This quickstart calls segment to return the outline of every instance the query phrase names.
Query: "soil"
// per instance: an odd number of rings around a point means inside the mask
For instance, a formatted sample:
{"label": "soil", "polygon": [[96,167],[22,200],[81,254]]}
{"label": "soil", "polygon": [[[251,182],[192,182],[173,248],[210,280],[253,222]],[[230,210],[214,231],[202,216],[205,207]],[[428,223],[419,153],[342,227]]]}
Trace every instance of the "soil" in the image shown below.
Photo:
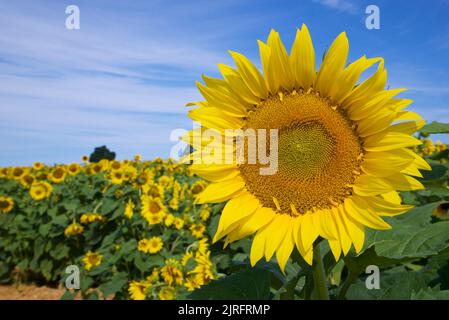
{"label": "soil", "polygon": [[22,284],[18,285],[13,284],[9,285],[0,285],[0,300],[59,300],[65,291],[65,288],[52,288],[44,286],[37,286],[33,284]]}

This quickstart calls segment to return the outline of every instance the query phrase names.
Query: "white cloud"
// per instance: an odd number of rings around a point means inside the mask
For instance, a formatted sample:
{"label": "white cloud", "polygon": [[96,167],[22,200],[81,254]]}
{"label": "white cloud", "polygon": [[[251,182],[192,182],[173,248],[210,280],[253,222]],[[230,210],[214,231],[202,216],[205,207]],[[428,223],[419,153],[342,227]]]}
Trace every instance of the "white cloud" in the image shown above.
{"label": "white cloud", "polygon": [[341,11],[349,13],[354,14],[358,11],[358,7],[357,6],[353,1],[349,0],[313,0],[313,2],[318,3],[330,8],[336,9],[339,11]]}

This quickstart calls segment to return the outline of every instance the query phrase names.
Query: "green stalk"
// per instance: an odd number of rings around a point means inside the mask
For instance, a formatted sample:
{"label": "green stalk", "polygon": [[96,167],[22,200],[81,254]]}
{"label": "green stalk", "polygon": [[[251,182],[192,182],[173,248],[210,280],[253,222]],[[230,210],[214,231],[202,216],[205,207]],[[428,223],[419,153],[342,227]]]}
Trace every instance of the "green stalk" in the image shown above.
{"label": "green stalk", "polygon": [[312,295],[313,298],[319,300],[329,300],[329,294],[327,284],[326,275],[323,262],[323,258],[321,254],[320,244],[319,242],[315,244],[313,251],[314,252],[313,257],[312,271],[314,284],[314,287]]}

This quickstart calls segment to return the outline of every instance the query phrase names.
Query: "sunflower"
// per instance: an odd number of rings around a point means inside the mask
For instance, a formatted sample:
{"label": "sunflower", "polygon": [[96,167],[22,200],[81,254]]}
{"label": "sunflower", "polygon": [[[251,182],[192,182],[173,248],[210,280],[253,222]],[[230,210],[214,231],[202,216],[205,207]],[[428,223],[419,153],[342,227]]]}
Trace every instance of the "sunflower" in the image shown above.
{"label": "sunflower", "polygon": [[184,220],[181,218],[176,217],[174,221],[174,225],[177,230],[181,230],[183,228],[184,224]]}
{"label": "sunflower", "polygon": [[120,161],[114,160],[109,163],[109,167],[111,171],[117,171],[121,169],[122,169],[122,165]]}
{"label": "sunflower", "polygon": [[[336,261],[354,245],[356,252],[360,252],[364,243],[365,227],[382,230],[391,228],[381,217],[407,212],[412,206],[402,205],[398,192],[424,188],[413,176],[421,176],[419,169],[431,170],[429,165],[409,148],[422,143],[411,135],[424,125],[424,120],[414,112],[403,110],[413,101],[395,97],[405,89],[385,89],[387,77],[383,59],[362,57],[346,66],[349,46],[346,34],[342,32],[329,48],[318,71],[315,70],[315,55],[308,29],[304,24],[297,32],[290,54],[286,51],[277,31],[271,31],[267,43],[259,41],[259,45],[263,74],[244,56],[235,52],[230,52],[236,64],[237,69],[224,65],[219,65],[223,79],[204,77],[205,85],[198,83],[198,88],[206,101],[188,103],[199,107],[189,111],[189,116],[202,127],[191,131],[183,138],[196,150],[186,158],[193,159],[214,144],[220,146],[219,151],[191,166],[192,172],[212,182],[197,198],[197,203],[216,203],[229,200],[223,210],[214,241],[225,237],[226,244],[254,234],[250,256],[252,266],[263,257],[269,261],[275,253],[279,266],[283,269],[295,246],[308,263],[312,264],[314,242],[319,237],[327,239]],[[272,129],[277,132],[277,170],[272,174],[260,174],[266,165],[259,161],[255,163],[243,162],[226,163],[213,161],[228,153],[237,158],[238,150],[224,143],[226,129],[234,129],[233,141],[242,137],[247,128],[257,132],[257,139]],[[194,139],[208,128],[221,137],[212,142]],[[363,82],[357,83],[362,72],[377,64],[375,71]],[[266,129],[265,133],[259,135],[260,129]]]}
{"label": "sunflower", "polygon": [[165,215],[166,209],[160,198],[154,198],[145,194],[141,196],[141,215],[147,220],[149,224],[157,224],[162,222]]}
{"label": "sunflower", "polygon": [[115,170],[111,172],[110,177],[112,183],[115,184],[119,185],[123,183],[125,176],[124,178],[124,174],[122,170]]}
{"label": "sunflower", "polygon": [[64,233],[67,236],[77,235],[83,233],[84,231],[84,227],[77,223],[73,223],[71,224],[65,228]]}
{"label": "sunflower", "polygon": [[136,300],[145,300],[147,291],[149,287],[148,283],[144,281],[132,281],[129,286],[128,291],[131,297],[131,299]]}
{"label": "sunflower", "polygon": [[83,156],[82,156],[81,160],[83,160],[81,161],[85,163],[89,162],[89,156],[85,155]]}
{"label": "sunflower", "polygon": [[43,164],[40,162],[34,162],[33,165],[33,169],[37,171],[42,169],[43,168]]}
{"label": "sunflower", "polygon": [[88,271],[93,267],[99,266],[101,264],[103,256],[101,254],[94,252],[88,251],[82,260],[84,264],[86,270]]}
{"label": "sunflower", "polygon": [[154,237],[147,239],[143,239],[138,242],[138,250],[142,252],[147,253],[154,254],[162,250],[163,244],[163,240],[159,237]]}
{"label": "sunflower", "polygon": [[163,246],[163,242],[161,238],[159,237],[153,237],[149,239],[149,248],[148,252],[151,254],[154,254],[162,250]]}
{"label": "sunflower", "polygon": [[25,187],[28,188],[32,185],[35,180],[35,177],[29,173],[25,173],[20,180],[21,184]]}
{"label": "sunflower", "polygon": [[0,212],[4,213],[8,213],[12,210],[14,206],[14,202],[12,198],[4,196],[0,196]]}
{"label": "sunflower", "polygon": [[179,262],[176,260],[172,258],[166,260],[166,264],[165,266],[161,268],[160,272],[161,276],[166,283],[170,286],[175,283],[179,285],[182,285],[183,281],[183,275],[182,271],[179,267]]}
{"label": "sunflower", "polygon": [[142,186],[142,192],[143,194],[151,197],[156,198],[164,199],[164,192],[163,188],[159,185],[151,183]]}
{"label": "sunflower", "polygon": [[204,233],[206,229],[206,227],[202,224],[194,224],[192,225],[191,225],[190,229],[189,229],[194,237],[199,238],[203,237]]}
{"label": "sunflower", "polygon": [[81,170],[81,168],[79,164],[77,163],[72,163],[67,166],[67,171],[69,175],[74,176],[78,174]]}
{"label": "sunflower", "polygon": [[45,182],[33,182],[30,189],[30,194],[33,199],[39,201],[47,198],[50,197],[53,188],[49,183]]}
{"label": "sunflower", "polygon": [[126,205],[125,209],[124,214],[128,219],[132,219],[134,212],[135,205],[131,198],[129,199]]}
{"label": "sunflower", "polygon": [[27,173],[27,169],[26,168],[18,167],[14,167],[12,170],[11,174],[13,179],[18,180],[19,180]]}
{"label": "sunflower", "polygon": [[50,172],[49,178],[52,182],[56,183],[60,183],[65,180],[66,175],[66,171],[64,167],[60,166],[59,166],[55,168]]}
{"label": "sunflower", "polygon": [[83,224],[87,224],[95,222],[103,222],[105,219],[106,218],[102,215],[94,213],[89,213],[85,214],[82,214],[80,218],[80,222]]}
{"label": "sunflower", "polygon": [[175,288],[171,287],[165,287],[161,289],[159,293],[159,299],[162,300],[174,300],[176,297],[176,292]]}

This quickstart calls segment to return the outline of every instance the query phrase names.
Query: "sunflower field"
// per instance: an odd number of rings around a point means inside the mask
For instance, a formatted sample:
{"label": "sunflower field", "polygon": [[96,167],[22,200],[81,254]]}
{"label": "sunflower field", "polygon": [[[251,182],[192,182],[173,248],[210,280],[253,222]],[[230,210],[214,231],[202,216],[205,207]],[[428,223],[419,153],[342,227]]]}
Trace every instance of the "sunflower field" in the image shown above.
{"label": "sunflower field", "polygon": [[[0,172],[1,235],[0,246],[0,276],[3,282],[15,281],[19,282],[32,280],[45,284],[56,285],[64,280],[65,268],[70,265],[77,265],[81,270],[81,284],[80,293],[83,298],[107,297],[141,299],[170,299],[182,297],[217,278],[220,264],[210,253],[209,222],[219,208],[193,205],[196,195],[204,189],[205,183],[189,173],[188,167],[159,159],[141,162],[138,155],[134,161],[113,161],[103,160],[97,163],[58,165],[50,167],[37,162],[31,167],[2,168]],[[63,298],[70,298],[74,295],[68,291]]]}

